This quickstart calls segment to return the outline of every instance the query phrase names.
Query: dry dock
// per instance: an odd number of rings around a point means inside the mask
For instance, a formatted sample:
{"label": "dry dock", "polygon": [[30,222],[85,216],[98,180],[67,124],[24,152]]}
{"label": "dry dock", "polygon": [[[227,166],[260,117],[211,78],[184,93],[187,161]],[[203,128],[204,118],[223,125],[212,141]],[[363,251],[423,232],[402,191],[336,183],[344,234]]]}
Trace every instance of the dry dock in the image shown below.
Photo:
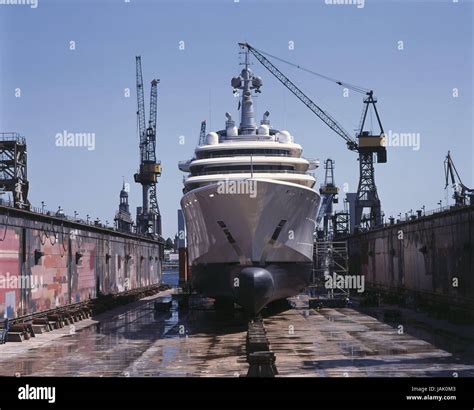
{"label": "dry dock", "polygon": [[[161,293],[115,309],[66,327],[43,334],[20,343],[8,343],[0,346],[0,374],[6,376],[131,376],[155,376],[232,377],[245,376],[248,370],[245,347],[247,323],[238,311],[232,318],[218,316],[210,300],[194,298],[188,311],[180,311],[175,300],[170,312],[156,312],[153,303],[159,297],[168,295],[170,290]],[[388,325],[367,314],[351,308],[336,308],[308,309],[307,296],[303,295],[292,299],[293,308],[264,318],[264,323],[272,350],[276,356],[276,365],[280,376],[329,377],[427,376],[474,377],[474,364],[471,358],[461,358],[405,332],[401,334],[397,325]],[[473,345],[472,338],[465,343]]]}

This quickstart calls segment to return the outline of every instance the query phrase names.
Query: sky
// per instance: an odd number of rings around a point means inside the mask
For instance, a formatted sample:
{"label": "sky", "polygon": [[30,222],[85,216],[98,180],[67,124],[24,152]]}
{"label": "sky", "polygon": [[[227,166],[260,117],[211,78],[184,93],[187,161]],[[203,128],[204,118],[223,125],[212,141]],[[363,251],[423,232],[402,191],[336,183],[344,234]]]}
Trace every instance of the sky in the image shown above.
{"label": "sky", "polygon": [[[449,149],[465,185],[474,188],[473,100],[473,0],[345,1],[352,4],[333,4],[338,0],[39,0],[31,5],[7,4],[10,0],[0,0],[0,132],[16,131],[28,139],[29,200],[35,206],[56,210],[60,205],[66,214],[96,217],[111,224],[118,206],[123,176],[130,185],[130,203],[133,217],[141,199],[141,187],[132,181],[139,164],[139,153],[136,115],[135,56],[142,55],[147,117],[151,79],[158,78],[157,155],[164,169],[157,188],[165,238],[177,233],[177,211],[182,192],[182,175],[177,162],[192,157],[199,137],[200,121],[207,120],[208,130],[224,129],[226,111],[237,117],[237,102],[229,81],[240,72],[238,42],[246,41],[257,48],[320,73],[374,90],[385,133],[390,135],[387,164],[376,164],[376,183],[386,217],[425,207],[434,210],[439,200],[453,202],[445,190],[443,162]],[[262,93],[255,99],[257,121],[268,109],[273,128],[287,129],[303,147],[304,157],[335,160],[335,181],[342,191],[356,192],[358,179],[357,155],[346,148],[345,142],[321,121],[254,59],[252,70],[263,79]],[[352,92],[345,96],[341,87],[293,67],[273,61],[294,83],[352,134],[358,126],[363,106],[363,95]],[[94,133],[96,146],[58,147],[57,133]],[[402,133],[410,135],[411,146],[397,146],[396,135]],[[322,166],[317,172],[317,188],[324,177]]]}

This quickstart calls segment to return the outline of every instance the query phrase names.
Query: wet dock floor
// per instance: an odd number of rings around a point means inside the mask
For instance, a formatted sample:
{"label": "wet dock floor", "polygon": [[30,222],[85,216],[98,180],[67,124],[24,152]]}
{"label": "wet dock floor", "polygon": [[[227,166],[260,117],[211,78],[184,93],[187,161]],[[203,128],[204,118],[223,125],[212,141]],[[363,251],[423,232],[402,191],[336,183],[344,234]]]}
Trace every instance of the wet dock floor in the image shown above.
{"label": "wet dock floor", "polygon": [[165,376],[227,376],[234,377],[246,372],[247,365],[245,355],[246,326],[240,320],[234,324],[227,319],[224,324],[217,317],[209,302],[185,313],[178,312],[176,304],[170,312],[154,312],[154,296],[90,319],[76,323],[74,331],[68,326],[41,335],[21,343],[8,343],[0,346],[0,375],[63,376]]}
{"label": "wet dock floor", "polygon": [[[178,311],[175,301],[171,312],[154,312],[154,296],[77,323],[74,328],[67,327],[43,334],[21,343],[8,343],[0,346],[0,375],[11,376],[131,376],[153,376],[157,377],[182,376],[202,377],[207,376],[236,377],[246,374],[248,367],[245,354],[246,320],[238,314],[231,318],[218,316],[209,301],[201,300],[185,312]],[[271,346],[276,355],[276,365],[281,376],[345,377],[364,376],[474,376],[474,364],[460,361],[448,352],[407,334],[399,334],[399,330],[353,309],[307,309],[304,299],[294,298],[295,308],[265,318],[264,323]]]}
{"label": "wet dock floor", "polygon": [[308,309],[303,296],[301,301],[294,297],[296,308],[265,319],[264,323],[272,349],[277,357],[277,368],[281,376],[359,377],[416,377],[420,376],[439,377],[474,377],[474,363],[462,362],[450,353],[436,347],[401,330],[398,326],[391,326],[351,308],[325,308],[318,310]]}

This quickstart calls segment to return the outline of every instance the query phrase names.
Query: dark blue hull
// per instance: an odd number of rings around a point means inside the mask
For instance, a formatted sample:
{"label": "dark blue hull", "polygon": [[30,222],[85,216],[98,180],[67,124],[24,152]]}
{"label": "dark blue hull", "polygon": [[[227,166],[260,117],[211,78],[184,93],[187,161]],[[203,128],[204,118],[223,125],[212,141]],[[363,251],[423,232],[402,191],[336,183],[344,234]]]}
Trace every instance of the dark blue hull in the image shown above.
{"label": "dark blue hull", "polygon": [[192,284],[195,289],[206,296],[218,300],[235,302],[244,308],[248,314],[258,314],[268,303],[293,296],[299,293],[310,283],[312,263],[273,263],[266,266],[242,266],[238,264],[217,264],[197,265],[192,267]]}

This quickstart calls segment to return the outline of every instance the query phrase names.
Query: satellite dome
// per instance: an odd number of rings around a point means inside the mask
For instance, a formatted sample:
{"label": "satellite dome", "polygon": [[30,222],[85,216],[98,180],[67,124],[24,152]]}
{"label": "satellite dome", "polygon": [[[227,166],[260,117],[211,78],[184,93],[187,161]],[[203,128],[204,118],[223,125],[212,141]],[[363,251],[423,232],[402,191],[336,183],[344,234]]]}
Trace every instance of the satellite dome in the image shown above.
{"label": "satellite dome", "polygon": [[291,143],[293,142],[293,138],[288,131],[284,130],[278,132],[277,137],[279,142],[284,143]]}
{"label": "satellite dome", "polygon": [[207,145],[217,145],[219,142],[219,137],[217,133],[215,132],[211,132],[207,134],[206,141]]}
{"label": "satellite dome", "polygon": [[261,124],[258,128],[258,135],[262,135],[267,136],[269,135],[269,130],[270,130],[269,126],[265,124]]}

